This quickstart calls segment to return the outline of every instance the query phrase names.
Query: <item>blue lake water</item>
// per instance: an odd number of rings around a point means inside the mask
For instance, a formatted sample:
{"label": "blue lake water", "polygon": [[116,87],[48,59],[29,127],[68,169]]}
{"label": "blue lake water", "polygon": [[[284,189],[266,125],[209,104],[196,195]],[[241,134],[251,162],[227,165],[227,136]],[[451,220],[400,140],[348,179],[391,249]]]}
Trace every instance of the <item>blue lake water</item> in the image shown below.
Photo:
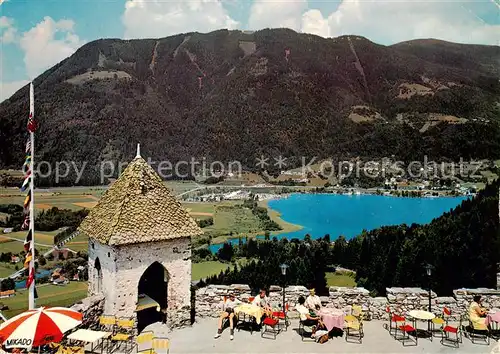
{"label": "blue lake water", "polygon": [[[435,218],[454,208],[469,197],[410,198],[373,195],[347,195],[325,194],[292,194],[288,198],[272,200],[268,203],[269,207],[279,212],[284,221],[303,226],[302,230],[276,235],[278,239],[285,237],[289,239],[296,238],[303,239],[306,234],[310,234],[313,239],[322,237],[327,233],[333,241],[341,234],[349,239],[361,233],[363,229],[372,230],[385,225],[397,225],[405,223],[409,225],[413,223],[423,224],[431,222]],[[211,252],[216,252],[222,245],[216,244],[210,246]],[[238,239],[231,239],[231,243],[238,244]]]}

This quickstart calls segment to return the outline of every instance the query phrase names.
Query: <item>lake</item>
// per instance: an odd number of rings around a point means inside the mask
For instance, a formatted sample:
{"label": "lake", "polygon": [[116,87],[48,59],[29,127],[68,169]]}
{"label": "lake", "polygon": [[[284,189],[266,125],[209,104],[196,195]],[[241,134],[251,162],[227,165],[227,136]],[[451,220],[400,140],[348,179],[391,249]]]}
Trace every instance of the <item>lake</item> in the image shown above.
{"label": "lake", "polygon": [[[270,208],[279,212],[284,221],[303,226],[301,230],[276,235],[278,239],[285,237],[289,239],[296,238],[303,239],[306,234],[310,234],[313,239],[320,238],[329,233],[332,241],[341,235],[349,239],[361,233],[363,229],[372,230],[382,226],[417,223],[422,224],[429,223],[435,218],[455,207],[468,197],[409,198],[374,195],[301,194],[292,194],[287,198],[272,200],[268,202]],[[211,251],[215,252],[223,245],[215,244],[210,246]],[[231,239],[231,243],[238,244],[238,239]],[[263,238],[263,234],[257,238]]]}

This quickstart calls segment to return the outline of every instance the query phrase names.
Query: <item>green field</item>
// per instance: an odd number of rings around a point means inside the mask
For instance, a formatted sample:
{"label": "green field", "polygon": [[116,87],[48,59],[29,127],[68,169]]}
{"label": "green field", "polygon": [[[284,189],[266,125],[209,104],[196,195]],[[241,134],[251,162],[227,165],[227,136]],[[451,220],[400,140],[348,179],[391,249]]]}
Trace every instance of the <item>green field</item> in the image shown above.
{"label": "green field", "polygon": [[[4,262],[0,263],[0,278],[3,278],[7,277],[16,271],[15,266],[14,264],[8,263],[2,263]],[[18,263],[18,269],[22,267],[24,265],[21,263],[22,262]]]}
{"label": "green field", "polygon": [[[192,263],[192,280],[198,280],[203,279],[209,276],[218,274],[222,271],[225,271],[228,267],[232,270],[235,266],[231,263],[223,263],[219,261],[205,261],[207,262]],[[247,258],[241,258],[237,260],[238,267],[247,263]]]}
{"label": "green field", "polygon": [[218,207],[215,211],[213,218],[214,220],[214,225],[207,227],[203,229],[205,233],[213,236],[214,238],[211,242],[216,243],[224,242],[229,237],[247,236],[254,235],[261,232],[260,224],[260,220],[253,214],[251,210],[245,208],[229,207]]}
{"label": "green field", "polygon": [[[0,253],[6,253],[10,252],[14,254],[18,254],[22,251],[24,250],[23,245],[24,242],[12,240],[7,240],[6,242],[2,242],[6,239],[1,236],[0,237]],[[50,249],[47,247],[40,246],[36,246],[37,251],[41,253],[46,251]]]}
{"label": "green field", "polygon": [[[53,245],[53,240],[55,235],[60,232],[59,230],[56,230],[52,231],[35,231],[35,242],[42,244],[51,245]],[[20,241],[24,242],[26,235],[27,231],[21,231],[17,232],[14,232],[6,234],[3,235],[5,236],[17,239]]]}
{"label": "green field", "polygon": [[[87,296],[87,282],[70,282],[69,284],[62,286],[58,286],[50,284],[46,285],[37,286],[38,297],[36,304],[38,306],[70,306]],[[26,310],[27,308],[28,294],[26,290],[18,290],[15,297],[0,299],[0,302],[9,307],[8,311],[1,311],[9,318],[18,314]]]}
{"label": "green field", "polygon": [[87,236],[83,234],[79,234],[78,236],[73,239],[69,242],[65,244],[65,247],[75,251],[79,251],[88,252],[88,238]]}
{"label": "green field", "polygon": [[326,276],[327,284],[329,286],[352,287],[356,287],[356,284],[354,276],[352,276],[345,274],[338,274],[334,272],[327,272],[325,276]]}

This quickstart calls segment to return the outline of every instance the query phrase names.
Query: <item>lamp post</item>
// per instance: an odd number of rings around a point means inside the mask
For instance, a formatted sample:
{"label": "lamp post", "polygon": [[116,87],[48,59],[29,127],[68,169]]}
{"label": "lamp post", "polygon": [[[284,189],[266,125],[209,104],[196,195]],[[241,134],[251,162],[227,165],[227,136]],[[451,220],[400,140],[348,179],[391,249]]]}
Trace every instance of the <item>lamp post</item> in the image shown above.
{"label": "lamp post", "polygon": [[432,267],[430,264],[426,264],[425,267],[428,278],[428,296],[429,298],[428,311],[431,312],[431,281]]}
{"label": "lamp post", "polygon": [[283,276],[283,305],[282,310],[284,314],[285,312],[285,295],[286,277],[286,273],[288,266],[288,265],[283,263],[283,264],[280,265],[281,272]]}

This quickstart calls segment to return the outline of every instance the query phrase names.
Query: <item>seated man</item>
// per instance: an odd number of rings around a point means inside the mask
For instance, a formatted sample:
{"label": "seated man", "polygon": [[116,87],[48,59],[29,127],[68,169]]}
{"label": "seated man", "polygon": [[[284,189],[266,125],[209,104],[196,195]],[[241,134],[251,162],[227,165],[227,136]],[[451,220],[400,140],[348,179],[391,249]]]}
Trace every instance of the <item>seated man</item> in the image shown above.
{"label": "seated man", "polygon": [[259,295],[255,297],[253,301],[252,300],[252,305],[262,307],[265,311],[268,316],[273,311],[268,298],[266,295],[266,291],[265,289],[261,289]]}
{"label": "seated man", "polygon": [[305,307],[311,310],[318,310],[320,309],[322,305],[319,296],[315,295],[315,289],[313,288],[311,289],[310,290],[310,295],[306,298],[305,303]]}
{"label": "seated man", "polygon": [[487,330],[486,320],[486,316],[487,312],[481,305],[481,296],[476,294],[473,298],[473,302],[470,304],[468,314],[469,312],[469,318],[472,324],[474,329],[479,330]]}
{"label": "seated man", "polygon": [[213,337],[218,338],[221,336],[224,319],[229,318],[230,330],[230,340],[234,340],[234,319],[235,317],[234,308],[242,302],[236,299],[235,295],[231,293],[223,305],[223,311],[219,318],[218,325],[218,329],[217,334]]}
{"label": "seated man", "polygon": [[300,296],[298,300],[298,304],[295,308],[297,312],[298,312],[300,316],[300,320],[304,326],[311,327],[315,327],[312,332],[314,333],[316,329],[317,329],[324,326],[323,325],[319,316],[311,316],[310,311],[307,307],[304,306],[306,299],[302,296]]}

